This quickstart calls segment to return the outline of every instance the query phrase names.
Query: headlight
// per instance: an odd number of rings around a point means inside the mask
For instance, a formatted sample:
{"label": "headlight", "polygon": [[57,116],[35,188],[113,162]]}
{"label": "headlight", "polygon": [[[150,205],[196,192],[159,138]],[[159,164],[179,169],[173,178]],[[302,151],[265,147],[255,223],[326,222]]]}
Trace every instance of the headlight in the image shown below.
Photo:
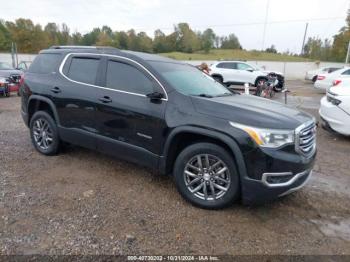
{"label": "headlight", "polygon": [[230,125],[234,127],[242,130],[246,132],[256,143],[257,144],[262,147],[275,148],[288,144],[293,144],[295,140],[295,132],[294,130],[272,129],[266,129],[253,127],[240,124],[232,122],[230,122]]}

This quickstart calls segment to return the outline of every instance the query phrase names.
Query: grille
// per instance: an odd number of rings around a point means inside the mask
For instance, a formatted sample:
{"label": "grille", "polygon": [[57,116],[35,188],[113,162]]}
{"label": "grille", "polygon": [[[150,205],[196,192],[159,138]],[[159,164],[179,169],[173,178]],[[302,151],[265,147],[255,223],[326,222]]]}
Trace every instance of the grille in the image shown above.
{"label": "grille", "polygon": [[314,121],[312,121],[304,124],[299,127],[296,131],[296,151],[307,157],[312,156],[316,149],[316,126]]}

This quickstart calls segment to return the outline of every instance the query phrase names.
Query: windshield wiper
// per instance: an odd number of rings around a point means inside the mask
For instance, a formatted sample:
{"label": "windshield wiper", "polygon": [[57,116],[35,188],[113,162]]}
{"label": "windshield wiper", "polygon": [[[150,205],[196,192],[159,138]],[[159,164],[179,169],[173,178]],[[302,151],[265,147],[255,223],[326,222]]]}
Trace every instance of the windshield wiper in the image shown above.
{"label": "windshield wiper", "polygon": [[234,94],[230,92],[231,93],[227,92],[222,94],[216,96],[216,97],[220,97],[231,96]]}
{"label": "windshield wiper", "polygon": [[213,98],[213,96],[203,93],[199,94],[192,94],[192,96],[196,96],[208,98]]}

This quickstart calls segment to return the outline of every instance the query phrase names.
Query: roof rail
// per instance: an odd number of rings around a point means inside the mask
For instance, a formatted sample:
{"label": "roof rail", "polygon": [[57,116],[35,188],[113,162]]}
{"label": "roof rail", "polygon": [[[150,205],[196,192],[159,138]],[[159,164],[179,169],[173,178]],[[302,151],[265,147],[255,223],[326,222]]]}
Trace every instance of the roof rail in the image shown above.
{"label": "roof rail", "polygon": [[71,45],[67,45],[63,46],[51,46],[50,49],[97,49],[97,47],[95,46],[87,46]]}

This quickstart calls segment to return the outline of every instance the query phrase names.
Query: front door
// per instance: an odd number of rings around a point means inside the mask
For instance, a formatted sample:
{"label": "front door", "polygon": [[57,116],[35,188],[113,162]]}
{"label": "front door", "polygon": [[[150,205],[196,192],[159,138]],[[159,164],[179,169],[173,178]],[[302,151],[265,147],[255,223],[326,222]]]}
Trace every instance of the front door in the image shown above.
{"label": "front door", "polygon": [[105,76],[100,88],[98,88],[96,118],[99,137],[98,144],[98,149],[104,152],[149,166],[156,165],[160,154],[161,146],[158,142],[161,138],[164,124],[164,114],[166,103],[165,99],[152,100],[146,95],[156,92],[162,92],[165,98],[163,90],[151,75],[139,64],[128,59],[122,58],[108,58],[106,57],[104,61],[104,68]]}

